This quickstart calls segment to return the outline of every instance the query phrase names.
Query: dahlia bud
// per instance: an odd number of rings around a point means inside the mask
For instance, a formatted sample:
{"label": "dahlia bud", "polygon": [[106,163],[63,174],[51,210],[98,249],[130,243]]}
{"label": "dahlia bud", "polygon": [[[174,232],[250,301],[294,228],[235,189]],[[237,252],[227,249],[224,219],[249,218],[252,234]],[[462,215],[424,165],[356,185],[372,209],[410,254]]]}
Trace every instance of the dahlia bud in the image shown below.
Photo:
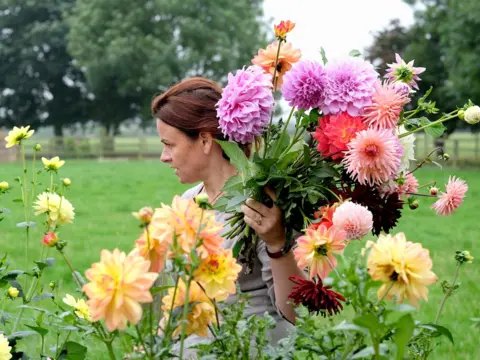
{"label": "dahlia bud", "polygon": [[409,203],[409,208],[412,210],[414,210],[418,208],[419,206],[419,202],[418,200],[414,200],[410,202]]}
{"label": "dahlia bud", "polygon": [[208,195],[204,193],[200,194],[195,197],[195,201],[199,206],[200,208],[205,209],[211,207],[211,206],[209,202]]}
{"label": "dahlia bud", "polygon": [[37,143],[36,145],[35,143],[34,149],[36,152],[40,152],[41,150],[41,145]]}
{"label": "dahlia bud", "polygon": [[71,180],[68,178],[64,178],[62,181],[64,186],[67,187],[71,185]]}
{"label": "dahlia bud", "polygon": [[13,287],[9,287],[8,291],[8,295],[12,298],[14,298],[18,297],[19,293],[19,290],[17,288]]}
{"label": "dahlia bud", "polygon": [[469,252],[470,251],[456,251],[455,260],[461,264],[468,263],[472,263],[473,259],[474,259]]}
{"label": "dahlia bud", "polygon": [[153,214],[153,209],[150,207],[143,207],[137,212],[133,212],[132,215],[138,219],[142,223],[147,225],[151,222]]}
{"label": "dahlia bud", "polygon": [[407,97],[411,94],[412,90],[410,86],[406,83],[402,82],[397,82],[393,83],[393,88],[399,95],[403,96],[407,96]]}
{"label": "dahlia bud", "polygon": [[57,234],[56,234],[53,232],[47,232],[43,238],[42,241],[43,244],[48,247],[52,247],[56,245],[59,239],[58,238]]}
{"label": "dahlia bud", "polygon": [[444,153],[443,155],[443,159],[446,161],[448,161],[450,157],[447,153]]}
{"label": "dahlia bud", "polygon": [[9,185],[8,182],[4,181],[0,182],[0,191],[5,191],[9,189]]}
{"label": "dahlia bud", "polygon": [[431,187],[430,190],[430,195],[435,196],[439,195],[438,194],[439,189],[436,187]]}
{"label": "dahlia bud", "polygon": [[284,40],[286,39],[286,35],[291,31],[292,31],[295,26],[295,23],[291,22],[290,20],[284,21],[282,20],[279,25],[274,25],[274,28],[275,34],[278,40]]}
{"label": "dahlia bud", "polygon": [[460,120],[464,120],[465,116],[465,111],[463,110],[459,110],[458,113],[458,117]]}
{"label": "dahlia bud", "polygon": [[56,285],[57,284],[53,281],[52,280],[49,284],[50,289],[53,291],[55,289]]}
{"label": "dahlia bud", "polygon": [[476,124],[480,122],[480,107],[478,106],[470,106],[465,112],[465,120],[468,124],[472,125]]}

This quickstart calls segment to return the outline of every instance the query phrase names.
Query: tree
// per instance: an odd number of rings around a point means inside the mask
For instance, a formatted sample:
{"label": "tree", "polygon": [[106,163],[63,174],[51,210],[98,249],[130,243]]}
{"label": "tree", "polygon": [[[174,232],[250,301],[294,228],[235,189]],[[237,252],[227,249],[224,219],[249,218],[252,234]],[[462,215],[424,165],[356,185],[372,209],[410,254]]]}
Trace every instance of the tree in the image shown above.
{"label": "tree", "polygon": [[84,67],[90,89],[95,95],[95,117],[112,131],[122,121],[140,113],[149,118],[149,105],[153,95],[187,76],[205,76],[218,81],[224,80],[229,72],[249,63],[254,53],[266,40],[264,25],[261,19],[263,0],[186,0],[182,1],[170,0],[131,1],[123,0],[77,0],[76,5],[67,16],[71,29],[69,36],[69,50],[78,61],[78,65]]}
{"label": "tree", "polygon": [[1,31],[0,56],[0,88],[5,89],[0,96],[0,125],[7,126],[30,124],[34,127],[52,125],[56,136],[63,136],[62,128],[67,125],[87,119],[84,86],[85,80],[81,71],[74,66],[72,57],[67,52],[66,43],[67,25],[62,19],[63,10],[72,4],[73,0],[50,0],[38,1],[0,0],[0,26]]}

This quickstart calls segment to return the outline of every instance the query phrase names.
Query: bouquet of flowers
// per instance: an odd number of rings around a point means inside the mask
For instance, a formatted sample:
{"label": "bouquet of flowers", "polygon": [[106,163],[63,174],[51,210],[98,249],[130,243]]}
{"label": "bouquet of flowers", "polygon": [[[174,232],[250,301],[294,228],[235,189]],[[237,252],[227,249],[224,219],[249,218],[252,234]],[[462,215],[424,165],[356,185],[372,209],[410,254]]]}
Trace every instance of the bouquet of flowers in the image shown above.
{"label": "bouquet of flowers", "polygon": [[[418,207],[417,193],[427,186],[420,186],[413,173],[424,164],[433,161],[429,156],[411,170],[411,162],[415,160],[414,147],[414,132],[423,131],[432,136],[441,136],[444,130],[443,122],[460,117],[472,124],[480,121],[479,108],[470,103],[434,120],[427,118],[438,113],[435,102],[427,100],[431,90],[418,100],[416,108],[412,104],[412,96],[418,89],[417,83],[426,68],[414,67],[414,61],[406,62],[396,53],[396,60],[382,77],[370,63],[360,58],[358,51],[353,51],[345,58],[328,61],[322,48],[321,55],[322,61],[301,60],[301,52],[286,40],[286,36],[294,27],[294,22],[282,21],[275,29],[277,41],[260,50],[252,60],[253,65],[230,74],[221,99],[217,105],[217,113],[222,131],[230,141],[219,143],[240,173],[228,180],[223,190],[225,195],[216,202],[216,209],[231,214],[229,237],[243,235],[234,250],[235,257],[242,253],[247,262],[251,262],[256,236],[243,220],[240,205],[249,197],[267,203],[271,201],[263,189],[267,186],[276,191],[276,205],[282,209],[288,242],[292,242],[293,231],[300,231],[328,223],[347,231],[347,240],[360,239],[370,231],[375,235],[389,232],[396,224],[406,203],[411,208]],[[459,206],[467,189],[464,181],[451,177],[445,192],[440,193],[436,186],[429,187],[427,195],[436,199],[432,207],[439,215],[448,215]],[[278,90],[291,107],[286,121],[273,122],[275,104],[273,94]],[[253,158],[247,158],[237,144],[256,143]],[[293,135],[289,128],[293,122]],[[259,146],[255,139],[262,139]]]}

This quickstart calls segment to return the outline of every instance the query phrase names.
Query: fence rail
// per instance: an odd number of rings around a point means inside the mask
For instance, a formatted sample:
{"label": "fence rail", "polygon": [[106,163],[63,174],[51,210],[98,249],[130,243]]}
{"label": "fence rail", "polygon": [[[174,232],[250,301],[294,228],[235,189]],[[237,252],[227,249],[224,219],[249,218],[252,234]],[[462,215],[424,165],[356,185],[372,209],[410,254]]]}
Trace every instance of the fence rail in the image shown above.
{"label": "fence rail", "polygon": [[[91,137],[35,138],[42,147],[41,156],[49,157],[58,156],[67,159],[121,158],[130,159],[159,158],[163,147],[157,136],[138,136],[136,137]],[[415,148],[416,158],[421,160],[438,146],[442,147],[444,152],[450,155],[450,163],[455,166],[462,166],[467,165],[480,166],[480,133],[463,133],[458,132],[451,135],[445,140],[443,144],[432,138],[423,134],[416,135]],[[2,146],[0,150],[0,162],[17,161],[20,157],[19,148],[6,149]],[[33,157],[33,144],[25,148],[27,157]]]}

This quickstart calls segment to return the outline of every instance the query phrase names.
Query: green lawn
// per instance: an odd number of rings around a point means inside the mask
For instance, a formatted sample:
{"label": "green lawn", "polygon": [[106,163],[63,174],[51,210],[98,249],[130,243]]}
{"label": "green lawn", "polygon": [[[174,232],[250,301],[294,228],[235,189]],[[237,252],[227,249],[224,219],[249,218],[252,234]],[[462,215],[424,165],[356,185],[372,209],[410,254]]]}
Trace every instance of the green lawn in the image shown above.
{"label": "green lawn", "polygon": [[[60,237],[69,241],[66,251],[75,267],[83,272],[94,262],[99,260],[100,250],[118,248],[129,252],[140,232],[136,220],[129,214],[145,205],[156,206],[163,202],[169,203],[174,194],[182,193],[188,186],[180,185],[170,169],[158,161],[103,162],[91,161],[67,161],[60,173],[60,177],[70,177],[73,185],[68,191],[67,197],[75,207],[76,217],[74,224],[67,225],[60,230]],[[417,174],[421,183],[436,181],[443,187],[451,171],[466,180],[470,187],[466,201],[454,215],[444,218],[437,217],[429,207],[432,201],[421,199],[421,207],[414,211],[406,209],[397,229],[405,232],[409,240],[421,243],[430,250],[434,265],[434,272],[439,276],[439,282],[430,288],[430,301],[422,304],[418,314],[421,321],[433,321],[442,296],[440,282],[452,279],[455,268],[453,257],[455,250],[470,250],[476,260],[462,269],[460,276],[461,288],[447,304],[439,324],[450,327],[455,339],[455,346],[446,344],[438,347],[432,359],[478,359],[477,343],[480,336],[480,329],[472,327],[471,317],[480,317],[479,286],[476,280],[480,277],[478,262],[480,255],[477,243],[479,239],[478,210],[477,204],[480,197],[480,173],[473,171],[444,170],[431,168],[418,170]],[[19,197],[20,191],[18,187],[8,195],[0,198],[0,207],[6,207],[13,211],[0,225],[0,253],[7,252],[12,263],[11,270],[17,266],[23,269],[25,248],[24,231],[14,225],[24,220],[20,205],[11,201]],[[43,280],[45,285],[51,280],[62,280],[60,295],[74,290],[70,273],[56,253],[51,250],[49,256],[57,257],[57,265],[46,272]],[[21,164],[1,164],[0,180],[14,185],[13,177],[21,175]],[[41,228],[37,227],[32,234],[30,248],[30,259],[38,259],[41,249]],[[102,359],[99,352],[90,354],[89,359]],[[43,188],[47,187],[48,177],[42,178]],[[11,325],[5,329],[8,334]]]}

